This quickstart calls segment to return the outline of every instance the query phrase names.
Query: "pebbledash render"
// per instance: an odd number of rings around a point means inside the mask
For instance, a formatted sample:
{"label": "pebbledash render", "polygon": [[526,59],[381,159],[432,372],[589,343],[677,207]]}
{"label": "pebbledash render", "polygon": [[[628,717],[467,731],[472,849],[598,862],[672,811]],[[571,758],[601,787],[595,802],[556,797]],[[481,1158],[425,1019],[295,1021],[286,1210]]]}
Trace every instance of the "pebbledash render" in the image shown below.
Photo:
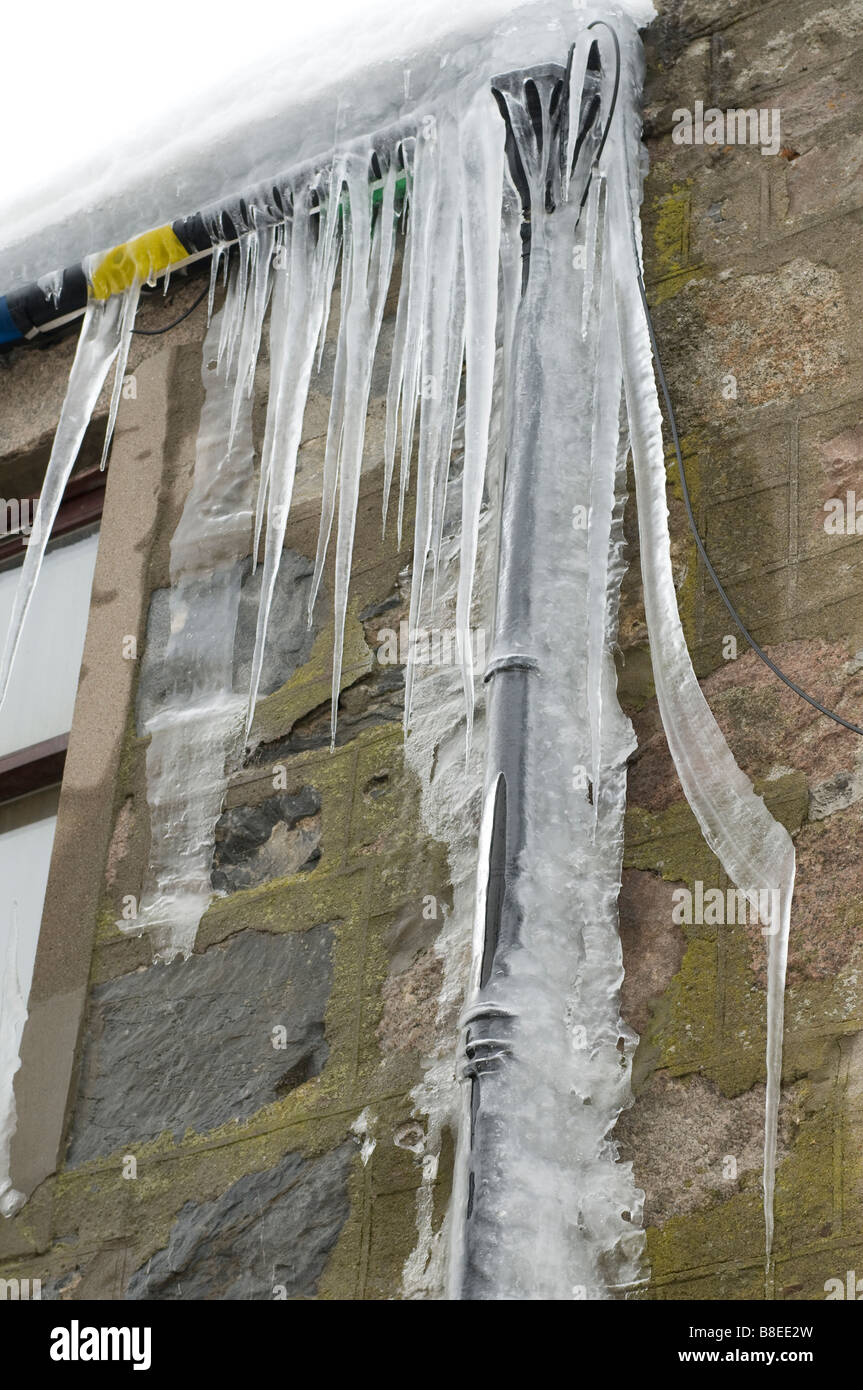
{"label": "pebbledash render", "polygon": [[[435,818],[402,723],[415,494],[407,493],[402,537],[381,528],[386,380],[372,379],[334,750],[330,748],[334,573],[329,559],[311,627],[306,620],[317,545],[332,364],[312,384],[273,610],[275,632],[262,675],[261,740],[227,785],[210,871],[211,896],[188,957],[154,964],[152,941],[127,929],[146,897],[151,845],[144,724],[160,698],[171,618],[169,548],[190,490],[204,394],[206,299],[166,335],[133,337],[107,473],[98,472],[110,395],[100,397],[64,499],[50,554],[84,640],[74,713],[46,739],[0,752],[0,851],[11,875],[21,838],[49,827],[32,852],[50,863],[16,1088],[10,1174],[28,1200],[0,1222],[0,1280],[39,1281],[42,1299],[373,1299],[442,1297],[440,1234],[451,1198],[455,1135],[430,1132],[422,1101],[430,1072],[456,1057],[460,1004],[444,988],[446,932],[455,897],[476,867],[476,844],[454,847]],[[617,658],[618,696],[638,739],[629,762],[621,912],[623,1020],[641,1037],[632,1063],[633,1100],[612,1133],[644,1196],[643,1280],[627,1296],[672,1299],[854,1297],[863,1263],[863,885],[858,848],[863,817],[863,741],[805,704],[747,650],[707,576],[688,527],[671,449],[667,453],[673,572],[687,643],[705,695],[739,764],[795,843],[797,870],[789,947],[772,1266],[766,1291],[761,1180],[765,1082],[765,932],[742,908],[682,796],[657,710],[641,594],[637,513],[629,498]],[[853,723],[863,713],[863,549],[850,496],[863,496],[863,181],[863,7],[676,0],[646,30],[645,138],[650,160],[642,210],[647,293],[676,414],[697,521],[713,563],[751,633],[795,683]],[[2,356],[0,495],[21,505],[39,492],[74,353],[74,336]],[[762,110],[781,113],[782,147],[675,140],[682,110]],[[156,330],[192,307],[206,281],[192,270],[143,300],[136,326]],[[243,572],[233,661],[239,670],[254,659],[257,574]],[[441,628],[420,635],[416,662],[458,659],[456,636]],[[252,428],[256,445],[263,435],[268,359],[263,348]],[[20,538],[0,538],[0,582],[21,562]],[[32,662],[33,698],[56,677],[44,649]],[[429,753],[436,767],[463,758],[463,734]],[[398,263],[381,332],[395,333]],[[491,541],[480,529],[479,590]],[[39,646],[39,611],[25,641]]]}

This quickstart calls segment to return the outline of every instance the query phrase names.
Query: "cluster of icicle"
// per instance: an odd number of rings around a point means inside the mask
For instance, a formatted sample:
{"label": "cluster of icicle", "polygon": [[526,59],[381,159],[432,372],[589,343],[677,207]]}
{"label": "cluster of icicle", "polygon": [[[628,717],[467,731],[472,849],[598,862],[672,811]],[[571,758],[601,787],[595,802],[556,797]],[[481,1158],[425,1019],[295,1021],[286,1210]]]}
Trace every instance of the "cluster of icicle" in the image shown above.
{"label": "cluster of icicle", "polygon": [[[463,395],[464,433],[456,626],[460,640],[468,740],[474,701],[470,611],[500,338],[506,363],[518,307],[518,259],[502,234],[502,196],[514,204],[504,166],[504,125],[484,83],[469,97],[443,104],[391,139],[356,142],[284,188],[282,217],[252,206],[236,247],[213,254],[210,314],[223,261],[228,289],[203,348],[205,398],[192,489],[173,543],[166,699],[146,720],[153,850],[140,911],[123,929],[152,932],[161,957],[189,952],[210,895],[209,868],[227,777],[254,738],[254,719],[310,384],[320,367],[336,283],[340,288],[319,536],[311,597],[314,605],[334,538],[332,725],[335,732],[353,547],[372,376],[398,245],[401,271],[386,394],[384,523],[394,485],[396,524],[401,532],[416,454],[411,628],[434,590],[438,571],[456,414]],[[734,761],[695,680],[678,614],[670,560],[664,453],[647,326],[639,292],[638,37],[625,23],[621,97],[578,234],[587,246],[583,297],[568,303],[552,285],[555,315],[584,322],[598,363],[589,430],[607,467],[589,483],[591,516],[585,551],[569,568],[572,586],[587,585],[597,603],[582,607],[589,630],[568,636],[589,654],[580,671],[593,723],[572,753],[597,785],[595,821],[616,826],[623,808],[628,733],[616,703],[610,659],[621,566],[622,465],[628,441],[635,467],[646,610],[660,711],[684,791],[713,850],[734,882],[746,889],[779,888],[783,914],[769,934],[768,1073],[764,1187],[768,1250],[772,1237],[773,1178],[781,1057],[784,971],[794,849]],[[0,670],[2,700],[52,523],[94,406],[114,364],[107,457],[141,286],[121,296],[89,303],[41,497]],[[618,834],[592,832],[579,886],[566,845],[568,814],[585,796],[550,741],[543,756],[551,782],[547,856],[558,856],[586,921],[593,911],[603,930],[593,947],[597,998],[566,999],[566,980],[532,981],[545,1001],[528,1040],[539,1053],[544,1045],[542,1019],[549,1009],[576,1007],[571,1024],[613,1004],[612,1032],[621,1035],[615,1000],[621,973],[615,922],[621,846]],[[530,1145],[542,1140],[543,1183],[588,1184],[593,1202],[602,1205],[599,1159],[607,1178],[615,1156],[607,1133],[628,1098],[628,1065],[619,1058],[612,1084],[579,1034],[567,1059],[567,1091],[578,1098],[580,1125],[594,1147],[588,1155],[548,1149],[552,1134],[565,1143],[571,1130],[530,1109],[509,1117],[513,1135],[524,1147],[523,1179],[531,1189]],[[263,554],[255,649],[247,688],[237,690],[232,658],[243,561]],[[528,880],[543,927],[552,955],[570,931],[567,901],[529,867]],[[250,415],[264,326],[269,335],[270,381],[256,497]],[[551,495],[541,503],[554,537],[549,553],[564,560],[573,534]],[[615,1221],[606,1230],[596,1213],[597,1269],[603,1240],[618,1241],[621,1200],[638,1216],[630,1177],[622,1174]],[[565,587],[540,619],[551,645]],[[544,1257],[554,1267],[560,1233],[543,1227]],[[406,725],[410,717],[415,672],[406,671]],[[555,329],[536,323],[553,353]],[[379,183],[370,212],[370,167]],[[627,426],[617,430],[622,394]],[[586,1124],[589,1104],[604,1113]]]}

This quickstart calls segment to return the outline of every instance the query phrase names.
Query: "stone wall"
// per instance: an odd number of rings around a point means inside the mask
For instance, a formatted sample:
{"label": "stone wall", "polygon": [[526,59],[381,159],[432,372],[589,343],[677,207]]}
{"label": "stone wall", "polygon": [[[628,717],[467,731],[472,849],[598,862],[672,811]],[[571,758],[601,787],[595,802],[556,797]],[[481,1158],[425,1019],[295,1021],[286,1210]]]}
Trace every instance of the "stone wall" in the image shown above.
{"label": "stone wall", "polygon": [[[153,697],[121,652],[125,634],[156,651],[164,636],[168,543],[188,489],[200,403],[201,310],[166,338],[136,340],[137,399],[123,402],[112,456],[100,555],[18,1097],[18,1154],[37,1186],[19,1217],[0,1225],[0,1275],[42,1278],[52,1298],[397,1298],[417,1233],[417,1192],[425,1163],[438,1161],[432,1221],[438,1227],[447,1201],[451,1149],[430,1156],[410,1098],[434,1042],[441,967],[433,947],[452,894],[446,850],[422,827],[419,786],[402,753],[403,674],[374,660],[378,632],[405,617],[407,548],[380,538],[382,396],[373,398],[335,753],[329,751],[330,614],[326,598],[310,634],[303,615],[316,539],[325,395],[312,398],[278,596],[280,641],[266,676],[261,747],[233,776],[217,834],[213,898],[189,961],[152,966],[148,942],[117,932],[124,897],[140,895],[149,842],[140,710]],[[861,92],[863,7],[683,0],[666,5],[648,35],[647,135],[651,166],[643,207],[649,290],[700,526],[715,564],[754,635],[797,683],[852,720],[863,715],[863,608],[857,535],[824,532],[824,501],[863,488]],[[621,917],[626,961],[623,1014],[643,1036],[635,1062],[635,1103],[618,1125],[621,1147],[646,1191],[650,1298],[763,1297],[760,1173],[764,1085],[764,944],[758,927],[674,923],[675,890],[727,886],[681,795],[657,718],[639,590],[634,503],[626,509],[632,560],[621,616],[620,690],[640,739],[631,770]],[[680,604],[698,673],[734,753],[797,842],[798,878],[792,920],[773,1297],[820,1299],[827,1279],[861,1267],[862,907],[856,854],[863,800],[862,744],[798,699],[747,652],[698,562],[669,453],[669,501]],[[9,358],[6,476],[38,473],[68,370],[70,346]],[[767,158],[756,146],[680,146],[671,137],[675,109],[713,105],[779,108],[783,151]],[[148,303],[153,325],[191,301],[197,286],[176,281],[172,308]],[[251,579],[235,659],[248,660]]]}
{"label": "stone wall", "polygon": [[[714,565],[752,635],[795,683],[854,723],[863,715],[863,550],[856,534],[826,533],[824,503],[863,483],[863,342],[861,338],[863,7],[682,0],[666,6],[648,35],[647,140],[652,165],[643,207],[651,299],[699,525]],[[682,798],[659,724],[644,647],[636,568],[631,569],[622,626],[621,687],[640,742],[631,770],[622,917],[627,971],[623,1008],[643,1036],[635,1064],[635,1104],[618,1126],[623,1148],[645,1190],[652,1296],[671,1299],[764,1296],[760,1175],[764,1088],[765,950],[758,926],[673,924],[674,889],[728,886]],[[826,1281],[861,1266],[863,1028],[863,903],[859,865],[863,743],[800,700],[747,649],[699,561],[686,522],[674,459],[669,452],[669,501],[678,592],[690,647],[706,695],[737,759],[796,840],[797,880],[792,913],[772,1298],[823,1299]],[[781,147],[772,157],[749,145],[687,145],[673,140],[674,112],[698,100],[715,109],[764,107],[781,113]]]}

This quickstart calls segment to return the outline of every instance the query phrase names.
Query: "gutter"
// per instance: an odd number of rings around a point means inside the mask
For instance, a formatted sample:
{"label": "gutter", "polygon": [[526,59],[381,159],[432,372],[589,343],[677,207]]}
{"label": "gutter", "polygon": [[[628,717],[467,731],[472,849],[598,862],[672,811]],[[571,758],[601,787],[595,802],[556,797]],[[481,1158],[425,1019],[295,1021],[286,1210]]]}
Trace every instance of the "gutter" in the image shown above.
{"label": "gutter", "polygon": [[[0,350],[19,345],[38,345],[44,338],[80,318],[91,299],[102,300],[125,291],[136,280],[153,283],[161,276],[211,256],[215,249],[233,245],[257,226],[282,223],[291,218],[291,188],[303,170],[293,170],[273,181],[133,238],[88,261],[42,277],[19,289],[0,296]],[[371,153],[369,170],[372,204],[382,198],[383,180],[376,154]],[[323,198],[323,182],[332,161],[325,159],[314,162],[321,171],[321,202]],[[392,130],[367,139],[372,151],[382,137],[394,138]],[[403,196],[408,182],[403,175],[396,184],[397,195]]]}

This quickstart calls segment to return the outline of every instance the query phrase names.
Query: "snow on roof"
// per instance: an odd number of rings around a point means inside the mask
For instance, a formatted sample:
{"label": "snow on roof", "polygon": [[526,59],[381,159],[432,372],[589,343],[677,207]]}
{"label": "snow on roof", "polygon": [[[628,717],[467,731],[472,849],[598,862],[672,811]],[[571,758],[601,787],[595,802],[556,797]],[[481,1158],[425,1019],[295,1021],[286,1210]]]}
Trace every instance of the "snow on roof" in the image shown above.
{"label": "snow on roof", "polygon": [[[363,134],[373,133],[464,83],[475,86],[499,72],[548,60],[562,61],[576,32],[589,18],[623,12],[642,26],[655,15],[651,0],[613,0],[588,6],[579,0],[449,0],[414,0],[409,6],[390,0],[362,0],[345,15],[344,0],[296,0],[292,8],[281,5],[282,24],[267,25],[267,8],[257,5],[246,20],[241,7],[230,7],[230,19],[219,27],[219,11],[201,16],[201,27],[209,25],[214,79],[211,86],[197,77],[195,93],[173,104],[148,96],[148,78],[155,86],[161,47],[171,43],[170,27],[133,61],[128,51],[118,58],[128,92],[124,111],[116,113],[116,131],[108,119],[101,154],[77,149],[74,164],[63,147],[62,111],[51,112],[58,150],[44,184],[9,202],[9,188],[0,231],[0,290],[5,292],[266,180]],[[265,56],[229,75],[233,24],[254,23]],[[104,65],[89,62],[81,81],[105,83]],[[291,39],[279,38],[287,12]],[[137,128],[130,122],[130,111],[142,113]],[[189,44],[190,71],[199,56]],[[247,33],[240,51],[252,51]],[[138,36],[126,35],[127,51]]]}

